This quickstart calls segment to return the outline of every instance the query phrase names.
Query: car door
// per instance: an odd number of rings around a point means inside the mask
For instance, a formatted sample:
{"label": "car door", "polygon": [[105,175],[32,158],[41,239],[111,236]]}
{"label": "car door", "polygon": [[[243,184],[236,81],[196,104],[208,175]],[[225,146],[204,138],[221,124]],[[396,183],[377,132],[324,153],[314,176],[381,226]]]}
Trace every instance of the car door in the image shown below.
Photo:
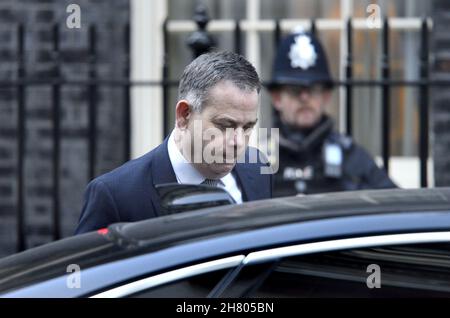
{"label": "car door", "polygon": [[208,297],[370,297],[450,297],[450,232],[429,232],[371,236],[349,238],[292,245],[256,251],[247,254],[207,261],[151,276],[110,289],[92,297],[174,297],[181,298]]}
{"label": "car door", "polygon": [[450,297],[450,232],[433,232],[431,233],[415,233],[355,238],[295,245],[256,252],[248,255],[244,261],[245,265],[233,281],[227,285],[217,297],[348,297],[376,298],[381,297]]}

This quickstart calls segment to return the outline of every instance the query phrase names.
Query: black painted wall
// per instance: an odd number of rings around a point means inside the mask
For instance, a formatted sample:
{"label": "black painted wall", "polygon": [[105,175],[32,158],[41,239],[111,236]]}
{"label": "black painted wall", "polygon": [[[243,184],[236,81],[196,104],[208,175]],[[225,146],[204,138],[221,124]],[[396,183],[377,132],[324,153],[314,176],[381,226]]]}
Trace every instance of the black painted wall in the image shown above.
{"label": "black painted wall", "polygon": [[[79,0],[75,1],[47,0],[1,0],[0,5],[0,80],[10,80],[17,77],[17,52],[16,23],[24,23],[26,28],[25,41],[27,75],[33,78],[53,76],[54,59],[52,53],[52,40],[51,25],[57,21],[61,27],[61,76],[66,79],[84,79],[88,77],[88,24],[93,23],[98,24],[98,57],[96,71],[101,78],[122,77],[126,61],[124,57],[124,25],[129,22],[130,12],[128,0]],[[51,158],[52,154],[51,89],[47,86],[31,86],[26,88],[26,114],[25,171],[25,225],[27,237],[26,248],[52,241],[52,202],[51,197],[52,173]],[[61,96],[61,168],[60,175],[62,236],[71,235],[77,222],[83,200],[83,192],[88,181],[88,97],[86,87],[62,87]],[[17,196],[17,93],[15,88],[0,88],[0,257],[14,253],[16,248]],[[117,87],[103,87],[98,89],[98,156],[97,175],[113,169],[123,162],[124,137],[122,128],[123,118],[123,90]],[[81,29],[69,29],[66,25],[66,6],[72,2],[81,6]]]}

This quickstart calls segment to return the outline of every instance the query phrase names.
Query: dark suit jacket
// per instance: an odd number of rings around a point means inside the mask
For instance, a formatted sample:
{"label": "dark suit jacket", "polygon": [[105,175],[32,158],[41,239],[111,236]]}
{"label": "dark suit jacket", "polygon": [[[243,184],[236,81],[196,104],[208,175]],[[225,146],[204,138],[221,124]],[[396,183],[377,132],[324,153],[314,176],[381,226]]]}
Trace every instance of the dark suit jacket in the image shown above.
{"label": "dark suit jacket", "polygon": [[[106,227],[110,224],[120,222],[133,222],[159,216],[161,209],[160,200],[154,186],[160,184],[177,182],[168,154],[167,139],[161,145],[139,158],[130,161],[110,172],[96,178],[88,184],[85,194],[85,201],[75,234],[83,233]],[[260,161],[261,156],[258,156],[258,163],[237,163],[233,171],[243,195],[243,201],[249,201],[272,198],[272,174],[261,174],[259,169],[267,164]],[[249,149],[245,152],[248,158]]]}

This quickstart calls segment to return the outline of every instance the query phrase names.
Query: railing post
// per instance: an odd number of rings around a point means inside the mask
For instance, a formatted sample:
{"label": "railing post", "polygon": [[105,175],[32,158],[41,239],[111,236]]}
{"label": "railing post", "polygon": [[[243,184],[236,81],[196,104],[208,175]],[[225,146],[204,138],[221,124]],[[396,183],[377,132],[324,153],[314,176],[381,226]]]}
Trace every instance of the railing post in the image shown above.
{"label": "railing post", "polygon": [[196,6],[193,20],[197,23],[198,29],[187,38],[187,44],[193,52],[193,57],[195,58],[206,52],[210,51],[215,44],[215,40],[210,36],[206,30],[207,25],[209,22],[209,18],[206,6],[200,3]]}
{"label": "railing post", "polygon": [[128,161],[131,157],[131,111],[130,90],[131,86],[130,85],[130,25],[131,24],[127,23],[124,28],[124,41],[125,45],[124,60],[124,78],[128,81],[124,86],[124,92],[123,90],[124,98],[124,110],[123,108],[124,116],[124,151],[123,155],[124,161]]}
{"label": "railing post", "polygon": [[57,240],[61,238],[60,229],[60,217],[59,213],[61,213],[60,206],[60,185],[59,181],[60,165],[60,85],[59,48],[59,31],[58,24],[55,23],[52,28],[53,38],[53,47],[54,75],[55,81],[52,86],[52,121],[53,125],[52,136],[53,149],[52,156],[52,181],[53,187],[52,191],[53,211],[53,240]]}
{"label": "railing post", "polygon": [[420,183],[421,187],[427,187],[428,183],[428,172],[427,168],[429,149],[429,109],[428,104],[429,90],[428,86],[429,74],[429,52],[428,29],[428,22],[425,17],[422,22],[421,33],[420,78],[423,83],[420,87],[420,105],[419,128],[420,143],[419,144],[420,168]]}
{"label": "railing post", "polygon": [[383,82],[382,87],[382,152],[384,168],[387,173],[389,170],[390,144],[390,86],[385,82],[390,79],[389,56],[389,25],[388,20],[386,17],[384,20],[382,34],[382,78]]}
{"label": "railing post", "polygon": [[316,37],[317,35],[317,30],[316,21],[313,17],[313,19],[311,19],[310,24],[310,33],[314,36]]}
{"label": "railing post", "polygon": [[88,92],[89,134],[89,177],[91,180],[95,178],[96,172],[96,163],[97,141],[97,95],[97,89],[95,81],[96,77],[96,42],[96,29],[94,25],[90,25],[89,28],[89,81]]}
{"label": "railing post", "polygon": [[[276,56],[278,48],[281,42],[282,38],[282,32],[280,22],[281,21],[277,19],[276,21],[275,19],[274,38],[274,43],[273,41],[274,49],[274,56]],[[279,114],[275,107],[272,104],[271,109],[271,117],[272,115],[271,122],[272,126],[274,126],[279,117]],[[273,63],[271,60],[272,66],[272,73],[273,71]],[[274,83],[270,82],[269,84],[271,85]]]}
{"label": "railing post", "polygon": [[25,85],[23,81],[26,75],[24,57],[25,51],[25,43],[24,28],[23,24],[19,24],[17,30],[17,42],[18,64],[17,75],[19,82],[17,89],[18,96],[17,129],[17,207],[17,251],[19,252],[25,250],[26,246],[25,233],[24,226],[25,228],[24,193],[24,164],[25,142],[26,133],[25,120]]}
{"label": "railing post", "polygon": [[234,38],[234,49],[235,53],[240,54],[242,53],[242,44],[241,46],[242,40],[242,33],[239,20],[237,20],[235,21]]}
{"label": "railing post", "polygon": [[353,77],[353,44],[352,38],[353,34],[352,24],[352,20],[350,17],[347,22],[347,26],[346,30],[347,36],[347,53],[345,73],[346,79],[346,96],[345,94],[346,102],[346,134],[350,136],[352,135],[352,124],[353,112],[352,93],[353,89],[352,85],[348,83]]}
{"label": "railing post", "polygon": [[280,22],[278,19],[276,21],[275,19],[274,37],[274,51],[276,52],[277,49],[282,37],[282,34]]}
{"label": "railing post", "polygon": [[170,131],[171,127],[169,124],[170,113],[169,104],[169,89],[170,89],[168,81],[169,81],[169,37],[167,25],[168,25],[168,20],[166,19],[163,24],[163,55],[162,78],[162,94],[163,116],[163,135],[164,137],[168,135]]}

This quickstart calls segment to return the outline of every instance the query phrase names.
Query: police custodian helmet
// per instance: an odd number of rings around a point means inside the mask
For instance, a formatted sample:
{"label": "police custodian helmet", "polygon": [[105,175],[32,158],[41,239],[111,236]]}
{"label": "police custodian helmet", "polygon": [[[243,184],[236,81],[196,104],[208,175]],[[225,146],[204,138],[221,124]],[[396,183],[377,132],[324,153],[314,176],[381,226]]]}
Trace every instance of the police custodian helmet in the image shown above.
{"label": "police custodian helmet", "polygon": [[310,86],[314,84],[322,84],[331,89],[334,84],[330,75],[326,53],[317,38],[312,34],[304,32],[294,32],[284,38],[278,48],[273,65],[271,85],[269,85],[269,89],[274,89],[281,85],[295,85]]}

